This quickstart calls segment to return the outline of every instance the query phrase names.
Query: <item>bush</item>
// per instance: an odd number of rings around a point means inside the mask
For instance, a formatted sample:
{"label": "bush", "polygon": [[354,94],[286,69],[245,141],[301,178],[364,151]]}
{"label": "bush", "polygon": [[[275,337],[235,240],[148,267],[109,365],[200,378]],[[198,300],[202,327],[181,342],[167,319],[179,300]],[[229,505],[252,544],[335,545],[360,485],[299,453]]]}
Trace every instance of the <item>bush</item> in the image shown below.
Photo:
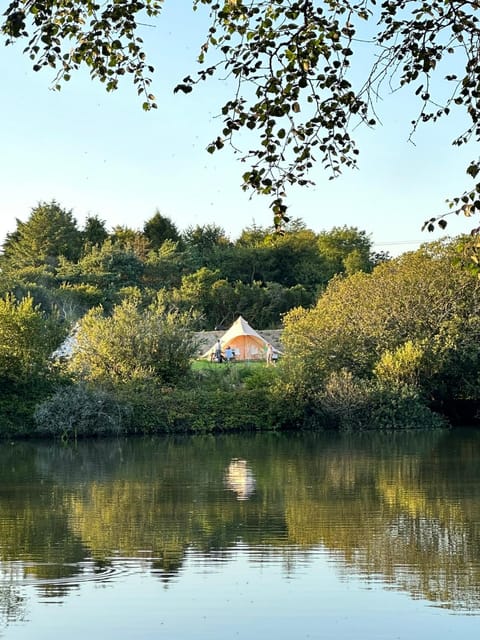
{"label": "bush", "polygon": [[121,403],[111,394],[101,390],[90,389],[83,385],[79,384],[60,389],[50,398],[38,405],[34,413],[34,421],[38,434],[58,436],[65,439],[96,435],[117,435],[128,429],[130,423],[131,409],[126,405]]}
{"label": "bush", "polygon": [[424,353],[425,349],[421,344],[409,340],[394,349],[384,351],[374,369],[374,373],[380,382],[395,386],[408,385],[414,385],[418,384],[420,376],[419,377],[425,355]]}
{"label": "bush", "polygon": [[416,388],[404,385],[387,386],[375,380],[356,379],[349,371],[343,370],[332,373],[324,389],[315,397],[326,425],[341,430],[430,428],[438,428],[447,426],[445,419],[432,411],[426,404]]}
{"label": "bush", "polygon": [[265,362],[253,362],[245,363],[240,362],[229,365],[227,364],[220,365],[212,363],[202,363],[203,366],[199,367],[198,363],[194,363],[193,374],[194,378],[192,383],[204,390],[209,390],[214,391],[219,390],[230,391],[244,387],[252,389],[271,387],[273,382],[277,376],[277,369],[274,367],[266,367]]}
{"label": "bush", "polygon": [[262,366],[251,368],[247,373],[244,379],[245,387],[249,389],[262,389],[260,388],[270,389],[276,386],[276,383],[279,376],[278,368],[274,367],[267,367],[262,362]]}
{"label": "bush", "polygon": [[37,400],[15,394],[9,394],[0,396],[0,438],[24,437],[30,435],[34,429],[32,417],[36,401]]}
{"label": "bush", "polygon": [[105,317],[102,308],[91,309],[80,321],[72,356],[66,363],[67,369],[75,379],[113,389],[129,383],[132,379],[139,382],[153,380],[160,384],[178,384],[190,373],[191,356],[195,349],[193,335],[189,328],[191,320],[189,316],[168,311],[157,302],[146,309],[142,308],[138,300],[125,300],[119,305],[115,306],[111,315]]}
{"label": "bush", "polygon": [[50,396],[59,384],[61,379],[57,376],[55,371],[51,370],[48,377],[40,377],[32,376],[29,381],[23,384],[18,384],[0,378],[0,438],[28,437],[35,433],[35,428],[33,416],[36,407]]}
{"label": "bush", "polygon": [[241,388],[233,391],[202,389],[187,390],[183,389],[164,389],[153,394],[146,389],[137,392],[134,399],[129,392],[133,412],[132,430],[143,433],[211,433],[216,432],[277,429],[281,424],[281,419],[273,395],[265,389],[251,390]]}

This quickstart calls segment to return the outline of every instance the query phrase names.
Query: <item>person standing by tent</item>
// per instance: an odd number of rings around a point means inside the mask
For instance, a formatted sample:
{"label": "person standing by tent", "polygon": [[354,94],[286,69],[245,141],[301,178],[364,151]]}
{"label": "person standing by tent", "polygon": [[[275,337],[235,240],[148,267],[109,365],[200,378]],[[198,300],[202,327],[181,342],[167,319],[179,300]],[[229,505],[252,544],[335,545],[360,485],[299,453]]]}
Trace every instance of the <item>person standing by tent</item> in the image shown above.
{"label": "person standing by tent", "polygon": [[269,366],[274,364],[273,359],[273,347],[271,343],[267,343],[266,356],[266,362],[267,366]]}
{"label": "person standing by tent", "polygon": [[217,339],[217,342],[216,342],[214,354],[215,354],[215,360],[218,364],[222,362],[222,354],[221,343],[220,339]]}

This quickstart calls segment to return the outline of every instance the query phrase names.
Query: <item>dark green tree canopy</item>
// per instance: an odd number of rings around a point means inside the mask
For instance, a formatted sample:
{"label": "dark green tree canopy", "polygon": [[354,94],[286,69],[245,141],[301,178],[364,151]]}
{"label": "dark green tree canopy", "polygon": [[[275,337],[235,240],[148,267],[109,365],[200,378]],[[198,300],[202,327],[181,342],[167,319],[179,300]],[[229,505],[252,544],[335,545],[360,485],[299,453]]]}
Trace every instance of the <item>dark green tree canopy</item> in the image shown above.
{"label": "dark green tree canopy", "polygon": [[14,269],[46,265],[53,267],[57,265],[60,256],[73,260],[79,258],[83,240],[82,235],[73,216],[72,211],[64,210],[55,200],[48,203],[40,203],[37,207],[33,208],[27,221],[23,222],[17,219],[17,227],[15,231],[8,235],[3,245],[3,251],[2,262],[3,268]]}
{"label": "dark green tree canopy", "polygon": [[372,244],[366,233],[355,228],[343,226],[344,227],[335,227],[329,231],[324,231],[319,234],[318,241],[318,249],[323,256],[328,270],[327,279],[330,279],[334,274],[343,272],[352,273],[356,271],[370,271],[373,265],[372,258]]}
{"label": "dark green tree canopy", "polygon": [[163,215],[157,210],[153,217],[146,221],[143,228],[143,232],[150,242],[152,249],[158,249],[167,239],[177,243],[180,239],[180,233],[174,222],[169,218]]}
{"label": "dark green tree canopy", "polygon": [[205,225],[197,225],[194,227],[187,228],[183,234],[183,238],[188,246],[196,247],[200,250],[205,251],[209,251],[218,246],[227,245],[229,241],[223,228],[215,224],[209,224]]}
{"label": "dark green tree canopy", "polygon": [[[375,264],[368,235],[356,228],[344,227],[316,233],[307,227],[302,219],[293,219],[285,225],[286,234],[275,233],[272,227],[247,226],[237,240],[233,242],[216,223],[188,227],[176,242],[167,237],[156,250],[153,230],[159,243],[167,234],[176,235],[176,226],[169,219],[157,213],[143,225],[144,232],[118,225],[108,234],[102,220],[95,216],[87,218],[83,230],[79,231],[71,214],[54,201],[34,208],[29,219],[18,226],[5,240],[0,258],[0,297],[13,293],[19,301],[28,295],[47,314],[58,311],[63,319],[73,322],[94,306],[102,305],[107,314],[125,298],[132,298],[145,307],[159,295],[169,308],[188,312],[194,308],[197,329],[211,330],[215,326],[229,324],[241,313],[257,326],[277,329],[284,313],[296,306],[311,307],[334,274],[349,274],[359,271],[370,272]],[[145,229],[152,229],[152,237],[147,237]]]}
{"label": "dark green tree canopy", "polygon": [[106,228],[106,223],[97,216],[90,216],[86,219],[83,231],[84,242],[91,246],[101,246],[108,237],[108,232]]}
{"label": "dark green tree canopy", "polygon": [[[286,221],[285,187],[292,184],[307,185],[315,162],[323,164],[334,178],[346,166],[356,166],[358,150],[351,133],[358,124],[374,126],[377,120],[374,105],[379,93],[410,85],[419,102],[418,115],[412,124],[412,134],[421,122],[433,122],[448,115],[456,107],[464,110],[470,122],[465,131],[459,131],[452,144],[459,145],[480,140],[480,85],[479,81],[480,33],[477,14],[478,2],[469,0],[300,0],[192,0],[194,10],[205,6],[210,12],[210,27],[199,55],[200,71],[182,79],[175,90],[189,94],[197,83],[225,72],[233,81],[231,98],[217,108],[224,115],[220,132],[207,149],[212,153],[229,144],[238,147],[237,137],[244,128],[255,132],[257,144],[244,154],[250,165],[243,175],[243,187],[271,197],[275,224],[280,228]],[[162,0],[145,0],[138,2],[59,0],[12,0],[6,8],[1,26],[6,43],[22,40],[36,70],[50,66],[58,72],[54,83],[59,88],[82,63],[88,66],[93,77],[105,83],[108,91],[116,89],[121,76],[130,74],[146,109],[157,106],[149,88],[152,71],[137,30],[143,19],[151,22],[160,15]],[[469,214],[480,209],[480,182],[451,202],[452,212]],[[480,169],[480,161],[475,156],[466,171],[474,180]],[[436,222],[445,227],[445,215],[427,220],[426,227],[432,231]]]}

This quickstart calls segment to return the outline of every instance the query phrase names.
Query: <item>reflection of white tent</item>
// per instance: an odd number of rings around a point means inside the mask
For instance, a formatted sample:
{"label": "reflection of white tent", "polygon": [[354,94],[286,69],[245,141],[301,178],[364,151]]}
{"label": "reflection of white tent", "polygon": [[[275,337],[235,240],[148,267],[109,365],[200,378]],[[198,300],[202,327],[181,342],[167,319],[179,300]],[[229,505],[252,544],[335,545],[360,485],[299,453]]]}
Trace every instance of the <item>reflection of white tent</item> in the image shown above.
{"label": "reflection of white tent", "polygon": [[[267,340],[254,330],[241,315],[237,319],[220,339],[222,352],[224,352],[226,347],[230,346],[234,350],[236,360],[251,360],[263,358],[268,344]],[[211,358],[215,351],[217,345],[214,345],[200,357],[204,358]]]}
{"label": "reflection of white tent", "polygon": [[247,500],[255,490],[256,482],[252,472],[245,459],[232,459],[226,471],[225,476],[226,485],[230,490],[235,492],[238,500]]}

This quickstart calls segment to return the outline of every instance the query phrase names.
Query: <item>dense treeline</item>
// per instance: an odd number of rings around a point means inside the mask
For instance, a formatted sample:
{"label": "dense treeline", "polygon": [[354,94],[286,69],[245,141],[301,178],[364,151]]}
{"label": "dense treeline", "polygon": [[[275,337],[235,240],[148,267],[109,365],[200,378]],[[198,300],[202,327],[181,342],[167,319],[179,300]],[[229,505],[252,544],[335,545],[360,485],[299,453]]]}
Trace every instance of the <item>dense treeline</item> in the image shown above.
{"label": "dense treeline", "polygon": [[[434,243],[393,260],[373,253],[369,238],[358,229],[338,228],[317,235],[297,220],[284,236],[256,227],[248,228],[233,242],[215,224],[179,231],[172,221],[157,212],[139,231],[118,227],[109,233],[99,218],[89,218],[81,231],[70,213],[54,202],[39,205],[5,240],[0,261],[0,382],[4,391],[0,401],[2,435],[46,434],[67,437],[125,432],[192,431],[313,427],[338,429],[435,427],[447,424],[441,415],[463,420],[475,418],[479,399],[480,329],[480,282],[461,263],[462,240]],[[251,366],[192,368],[195,349],[194,331],[229,323],[240,313],[261,330],[283,324],[285,353],[279,367]],[[52,359],[51,353],[73,329],[76,343],[72,357],[65,360]]]}
{"label": "dense treeline", "polygon": [[369,270],[386,256],[373,253],[371,242],[365,232],[346,227],[316,234],[298,220],[291,223],[287,233],[280,235],[271,228],[247,227],[235,241],[230,239],[222,228],[214,224],[192,227],[180,232],[172,220],[158,212],[138,230],[118,226],[110,232],[98,217],[88,217],[82,230],[71,214],[54,201],[35,207],[26,222],[17,221],[17,229],[5,238],[1,259],[0,290],[1,295],[13,292],[18,299],[28,293],[47,311],[56,310],[70,322],[82,317],[88,309],[100,305],[108,312],[123,300],[135,296],[146,306],[159,298],[169,307],[182,311],[195,310],[195,329],[212,330],[215,326],[230,325],[239,314],[245,315],[253,325],[264,329],[279,327],[282,314],[296,306],[310,307],[334,274]]}
{"label": "dense treeline", "polygon": [[[251,412],[258,417],[250,426],[257,428],[262,406],[268,407],[264,389],[241,395],[242,381],[227,383],[224,388],[238,387],[235,401],[224,398],[221,387],[225,383],[210,371],[210,385],[203,374],[197,394],[191,394],[192,332],[230,324],[241,313],[255,326],[265,329],[280,327],[282,315],[294,307],[310,308],[334,274],[369,271],[387,256],[374,254],[367,234],[354,228],[337,228],[317,235],[298,220],[291,223],[285,236],[257,226],[246,227],[235,242],[218,225],[195,226],[180,232],[172,220],[157,211],[139,230],[117,226],[111,232],[97,216],[88,217],[82,230],[71,213],[54,201],[37,205],[25,222],[17,220],[17,228],[4,239],[0,261],[0,377],[4,391],[1,401],[3,435],[31,433],[34,409],[43,432],[68,435],[164,428],[168,424],[187,429],[193,426],[206,427],[201,416],[209,406],[215,429],[226,419],[222,408],[227,400],[231,428],[244,427]],[[73,359],[56,368],[49,356],[74,327],[78,345]],[[39,401],[51,397],[47,408]]]}

